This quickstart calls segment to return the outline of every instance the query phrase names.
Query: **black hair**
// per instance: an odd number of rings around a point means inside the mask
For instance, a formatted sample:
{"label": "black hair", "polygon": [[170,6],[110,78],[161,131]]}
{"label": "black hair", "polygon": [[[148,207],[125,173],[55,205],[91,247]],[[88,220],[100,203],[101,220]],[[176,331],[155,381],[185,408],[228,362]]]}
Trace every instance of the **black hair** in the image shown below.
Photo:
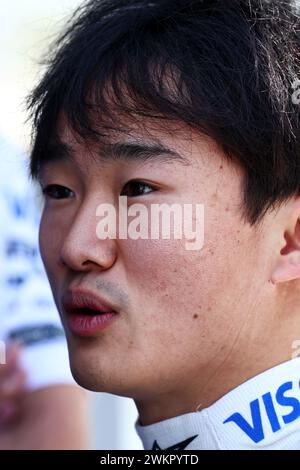
{"label": "black hair", "polygon": [[51,158],[47,148],[57,129],[59,117],[63,111],[71,128],[84,140],[99,139],[109,130],[121,127],[121,115],[137,119],[147,116],[184,123],[212,138],[221,146],[226,156],[239,164],[245,173],[244,207],[247,220],[253,224],[261,219],[266,211],[300,193],[299,107],[292,99],[293,83],[300,75],[300,14],[292,0],[90,0],[77,10],[52,51],[45,74],[28,99],[28,106],[33,122],[33,144],[31,158],[31,175],[36,178],[43,163]]}

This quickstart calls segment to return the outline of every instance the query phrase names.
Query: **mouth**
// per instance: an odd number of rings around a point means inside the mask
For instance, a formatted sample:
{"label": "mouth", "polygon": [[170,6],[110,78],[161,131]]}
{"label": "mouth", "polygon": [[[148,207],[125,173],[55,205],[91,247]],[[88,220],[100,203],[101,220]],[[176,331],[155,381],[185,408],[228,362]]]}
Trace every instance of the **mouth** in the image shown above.
{"label": "mouth", "polygon": [[99,335],[103,330],[108,328],[115,319],[119,315],[115,307],[114,307],[105,300],[99,297],[99,296],[87,291],[71,290],[67,290],[62,297],[62,305],[63,315],[66,321],[66,327],[73,335],[78,336],[86,337]]}

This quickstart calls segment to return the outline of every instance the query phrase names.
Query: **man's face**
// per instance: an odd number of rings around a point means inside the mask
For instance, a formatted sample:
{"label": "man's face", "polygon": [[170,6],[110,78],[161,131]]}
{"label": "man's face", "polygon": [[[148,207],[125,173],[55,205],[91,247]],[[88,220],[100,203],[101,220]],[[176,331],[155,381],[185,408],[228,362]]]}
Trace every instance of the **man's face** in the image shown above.
{"label": "man's face", "polygon": [[[40,238],[41,251],[57,305],[66,329],[72,371],[79,382],[87,388],[141,399],[175,391],[185,393],[187,387],[202,376],[207,378],[229,357],[239,354],[248,343],[249,333],[253,337],[253,328],[262,329],[262,320],[252,321],[256,313],[256,303],[267,301],[261,295],[268,280],[269,241],[263,228],[254,229],[242,217],[242,172],[226,160],[219,147],[211,140],[187,129],[169,124],[168,131],[158,123],[142,128],[134,127],[126,134],[115,134],[110,143],[163,146],[179,154],[183,159],[149,154],[145,157],[137,151],[130,157],[122,154],[113,159],[104,154],[106,148],[94,145],[87,148],[78,141],[66,126],[61,128],[60,139],[74,150],[71,158],[59,159],[43,166],[41,177],[42,186],[60,185],[72,191],[65,191],[59,200],[47,195],[41,223]],[[186,250],[186,240],[98,239],[96,229],[99,219],[95,213],[99,204],[111,204],[117,207],[120,194],[128,195],[128,206],[139,203],[150,209],[151,204],[204,204],[204,247],[200,250]],[[104,329],[83,334],[69,327],[68,315],[64,313],[64,300],[70,291],[93,294],[114,306],[117,313]]]}

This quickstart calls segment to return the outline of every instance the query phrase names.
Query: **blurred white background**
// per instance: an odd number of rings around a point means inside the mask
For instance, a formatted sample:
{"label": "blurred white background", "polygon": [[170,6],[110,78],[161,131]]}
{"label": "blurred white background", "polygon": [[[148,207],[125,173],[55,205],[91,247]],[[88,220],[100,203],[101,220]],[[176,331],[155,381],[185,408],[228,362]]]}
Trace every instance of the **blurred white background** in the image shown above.
{"label": "blurred white background", "polygon": [[1,67],[0,82],[0,96],[1,100],[0,117],[0,131],[16,144],[28,145],[29,126],[24,125],[26,117],[24,102],[25,97],[36,81],[42,71],[39,63],[49,44],[63,26],[65,21],[80,3],[78,0],[50,0],[43,2],[36,0],[0,0],[0,63]]}
{"label": "blurred white background", "polygon": [[[13,0],[0,0],[0,135],[11,142],[18,148],[28,150],[30,143],[30,125],[26,123],[25,98],[36,82],[42,71],[39,63],[51,42],[64,25],[72,12],[81,2],[77,0]],[[93,441],[92,445],[94,449],[142,449],[142,445],[134,430],[134,423],[138,414],[134,404],[131,400],[104,394],[91,394],[91,413]]]}

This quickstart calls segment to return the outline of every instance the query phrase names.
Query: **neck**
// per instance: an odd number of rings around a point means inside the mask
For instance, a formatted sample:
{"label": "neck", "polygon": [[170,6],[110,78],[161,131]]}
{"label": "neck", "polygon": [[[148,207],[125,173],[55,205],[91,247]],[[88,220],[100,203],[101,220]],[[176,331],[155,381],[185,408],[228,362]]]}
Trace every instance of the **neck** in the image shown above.
{"label": "neck", "polygon": [[[278,316],[272,327],[265,325],[264,334],[259,336],[248,334],[248,342],[243,342],[242,347],[235,346],[225,354],[221,354],[205,367],[193,372],[189,371],[189,376],[180,380],[181,385],[163,394],[153,395],[151,399],[140,399],[135,402],[139,413],[139,423],[144,426],[155,423],[188,413],[198,411],[209,406],[239,385],[261,373],[291,359],[294,352],[293,345],[296,339],[300,340],[299,317],[288,314],[284,321]],[[283,324],[288,325],[288,328],[283,329]]]}
{"label": "neck", "polygon": [[149,426],[136,422],[136,430],[143,443],[144,449],[161,450],[243,450],[273,450],[286,449],[295,450],[300,448],[300,434],[299,430],[300,410],[299,392],[300,358],[298,357],[293,360],[286,361],[248,380],[234,389],[210,406],[199,412],[190,412]]}

